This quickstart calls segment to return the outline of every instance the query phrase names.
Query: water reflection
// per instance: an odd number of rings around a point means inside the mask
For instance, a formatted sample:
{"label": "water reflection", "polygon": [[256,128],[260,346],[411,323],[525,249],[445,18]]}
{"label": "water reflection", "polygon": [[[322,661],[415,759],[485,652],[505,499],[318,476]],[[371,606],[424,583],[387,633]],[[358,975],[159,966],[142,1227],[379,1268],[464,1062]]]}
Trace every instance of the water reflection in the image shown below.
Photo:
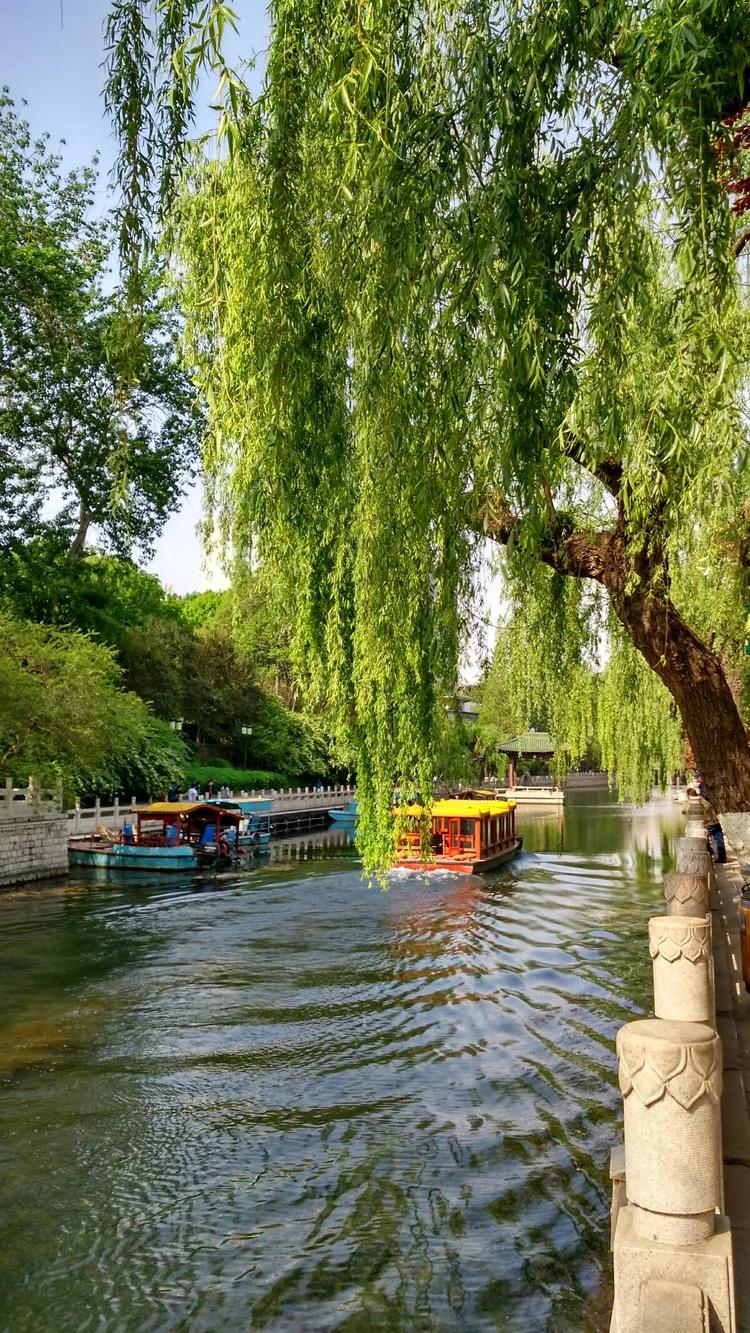
{"label": "water reflection", "polygon": [[581,1330],[606,1327],[607,1158],[618,1110],[612,1044],[616,1026],[639,1013],[649,993],[646,919],[657,904],[681,813],[668,801],[635,811],[602,794],[568,803],[561,828],[557,813],[523,812],[524,856],[488,879],[394,877],[386,893],[363,882],[345,829],[285,839],[249,874],[217,882],[117,883],[84,875],[61,886],[0,896],[0,1131],[4,1158],[0,1184],[0,1327],[14,1330],[132,1329]]}

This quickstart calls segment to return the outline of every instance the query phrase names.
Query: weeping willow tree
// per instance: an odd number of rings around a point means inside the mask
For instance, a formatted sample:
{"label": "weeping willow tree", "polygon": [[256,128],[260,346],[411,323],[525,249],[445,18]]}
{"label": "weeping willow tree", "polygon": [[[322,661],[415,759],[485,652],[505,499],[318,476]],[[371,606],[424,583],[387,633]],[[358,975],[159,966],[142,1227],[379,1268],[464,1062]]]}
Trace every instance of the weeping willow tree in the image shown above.
{"label": "weeping willow tree", "polygon": [[[255,99],[224,61],[221,39],[233,15],[216,0],[116,0],[111,12],[108,97],[122,142],[123,241],[135,287],[149,208],[158,197],[181,286],[191,356],[198,361],[211,424],[206,449],[212,519],[234,551],[272,565],[285,583],[299,662],[326,702],[358,766],[366,852],[373,862],[388,852],[392,785],[426,788],[430,781],[437,701],[454,678],[482,542],[501,542],[537,680],[560,679],[558,719],[571,738],[586,726],[586,706],[576,689],[598,591],[617,633],[605,690],[608,762],[637,787],[673,746],[668,719],[678,712],[716,802],[723,810],[750,810],[750,750],[724,663],[694,620],[695,564],[719,584],[738,561],[724,537],[744,522],[747,476],[742,390],[747,336],[726,186],[734,148],[722,125],[750,101],[749,0],[595,0],[378,0],[273,0],[265,85]],[[208,150],[187,145],[196,79],[207,64],[220,71],[218,142]]]}

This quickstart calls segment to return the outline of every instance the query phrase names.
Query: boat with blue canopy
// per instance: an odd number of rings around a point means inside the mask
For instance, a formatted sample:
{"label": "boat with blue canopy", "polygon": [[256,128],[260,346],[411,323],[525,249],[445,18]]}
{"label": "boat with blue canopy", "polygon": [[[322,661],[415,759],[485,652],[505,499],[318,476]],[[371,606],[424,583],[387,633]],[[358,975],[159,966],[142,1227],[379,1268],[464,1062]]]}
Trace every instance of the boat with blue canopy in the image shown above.
{"label": "boat with blue canopy", "polygon": [[328,814],[330,818],[334,823],[351,828],[355,827],[358,820],[358,801],[349,801],[345,806],[328,809]]}
{"label": "boat with blue canopy", "polygon": [[241,817],[239,840],[240,846],[257,848],[267,846],[272,836],[271,818],[272,798],[232,798],[217,800],[223,809],[238,811]]}

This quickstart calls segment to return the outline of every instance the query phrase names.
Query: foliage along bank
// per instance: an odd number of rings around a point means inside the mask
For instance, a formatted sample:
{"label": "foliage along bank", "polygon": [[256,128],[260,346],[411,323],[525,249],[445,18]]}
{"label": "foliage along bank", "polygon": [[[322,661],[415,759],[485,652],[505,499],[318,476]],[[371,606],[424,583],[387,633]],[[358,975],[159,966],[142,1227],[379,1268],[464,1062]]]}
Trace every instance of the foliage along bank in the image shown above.
{"label": "foliage along bank", "polygon": [[[177,357],[178,315],[160,269],[153,261],[141,270],[141,304],[135,314],[111,282],[113,219],[95,216],[97,164],[66,173],[47,136],[35,140],[6,89],[0,95],[0,479],[6,499],[0,518],[0,772],[24,783],[31,773],[44,781],[62,779],[67,794],[153,794],[199,771],[200,761],[244,762],[243,725],[253,728],[247,758],[266,785],[328,773],[328,738],[321,720],[295,711],[281,608],[260,580],[249,575],[243,586],[241,617],[230,594],[167,595],[156,578],[139,569],[199,468],[198,443],[205,425],[188,367]],[[180,734],[168,724],[183,720]]]}
{"label": "foliage along bank", "polygon": [[[750,106],[749,2],[644,6],[619,0],[577,5],[416,2],[405,19],[399,6],[350,6],[338,0],[316,7],[275,0],[263,93],[255,100],[223,62],[224,5],[145,8],[124,2],[111,6],[108,98],[122,145],[123,243],[136,284],[140,248],[152,222],[137,200],[161,198],[179,259],[189,344],[210,410],[206,456],[217,510],[237,548],[275,563],[295,618],[299,659],[330,702],[340,734],[357,755],[362,799],[361,839],[371,861],[388,855],[392,780],[425,787],[433,768],[442,683],[454,679],[483,540],[502,545],[512,601],[525,632],[527,688],[558,676],[557,723],[573,756],[586,735],[586,675],[610,659],[601,742],[624,790],[638,797],[671,760],[676,727],[686,730],[715,803],[725,810],[750,809],[750,750],[727,659],[706,627],[696,571],[715,588],[747,583],[748,480],[744,401],[749,319],[735,261],[743,240],[731,204],[746,173],[734,128]],[[207,63],[222,75],[220,134],[231,153],[186,152],[195,83]],[[134,32],[156,53],[149,80],[133,82],[124,55]]]}
{"label": "foliage along bank", "polygon": [[[303,783],[330,772],[329,742],[321,719],[292,712],[263,685],[259,668],[233,634],[230,593],[175,597],[164,592],[156,578],[115,557],[90,554],[70,562],[65,553],[47,567],[47,579],[28,581],[18,574],[23,558],[16,552],[10,567],[17,575],[5,581],[0,608],[0,770],[24,782],[31,772],[43,780],[62,777],[68,793],[151,795],[179,780],[186,787],[214,762],[216,783],[244,758],[243,724],[253,729],[247,749],[255,771],[248,776],[258,787]],[[180,733],[169,726],[180,720]]]}

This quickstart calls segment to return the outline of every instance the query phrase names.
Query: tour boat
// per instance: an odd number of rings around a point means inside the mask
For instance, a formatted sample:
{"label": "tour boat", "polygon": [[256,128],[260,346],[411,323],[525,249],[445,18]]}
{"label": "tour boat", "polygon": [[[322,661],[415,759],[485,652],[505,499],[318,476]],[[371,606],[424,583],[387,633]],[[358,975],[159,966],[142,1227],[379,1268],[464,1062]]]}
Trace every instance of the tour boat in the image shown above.
{"label": "tour boat", "polygon": [[272,834],[270,814],[272,807],[272,800],[267,798],[232,798],[219,801],[223,809],[237,811],[241,817],[239,837],[239,846],[244,847],[256,847],[266,846],[270,841]]}
{"label": "tour boat", "polygon": [[423,840],[424,805],[412,804],[394,808],[396,823],[396,867],[427,871],[442,869],[469,874],[492,870],[515,857],[521,849],[523,840],[515,831],[515,802],[484,798],[448,798],[435,800],[430,808],[431,821],[430,854],[426,858]]}
{"label": "tour boat", "polygon": [[346,806],[329,809],[328,814],[332,821],[343,826],[352,827],[356,825],[358,818],[358,801],[350,801]]}
{"label": "tour boat", "polygon": [[128,827],[112,833],[99,829],[92,835],[74,837],[69,840],[69,863],[73,865],[143,872],[187,872],[241,865],[247,854],[239,842],[241,813],[218,804],[198,802],[157,802],[134,808],[135,828],[128,832]]}

